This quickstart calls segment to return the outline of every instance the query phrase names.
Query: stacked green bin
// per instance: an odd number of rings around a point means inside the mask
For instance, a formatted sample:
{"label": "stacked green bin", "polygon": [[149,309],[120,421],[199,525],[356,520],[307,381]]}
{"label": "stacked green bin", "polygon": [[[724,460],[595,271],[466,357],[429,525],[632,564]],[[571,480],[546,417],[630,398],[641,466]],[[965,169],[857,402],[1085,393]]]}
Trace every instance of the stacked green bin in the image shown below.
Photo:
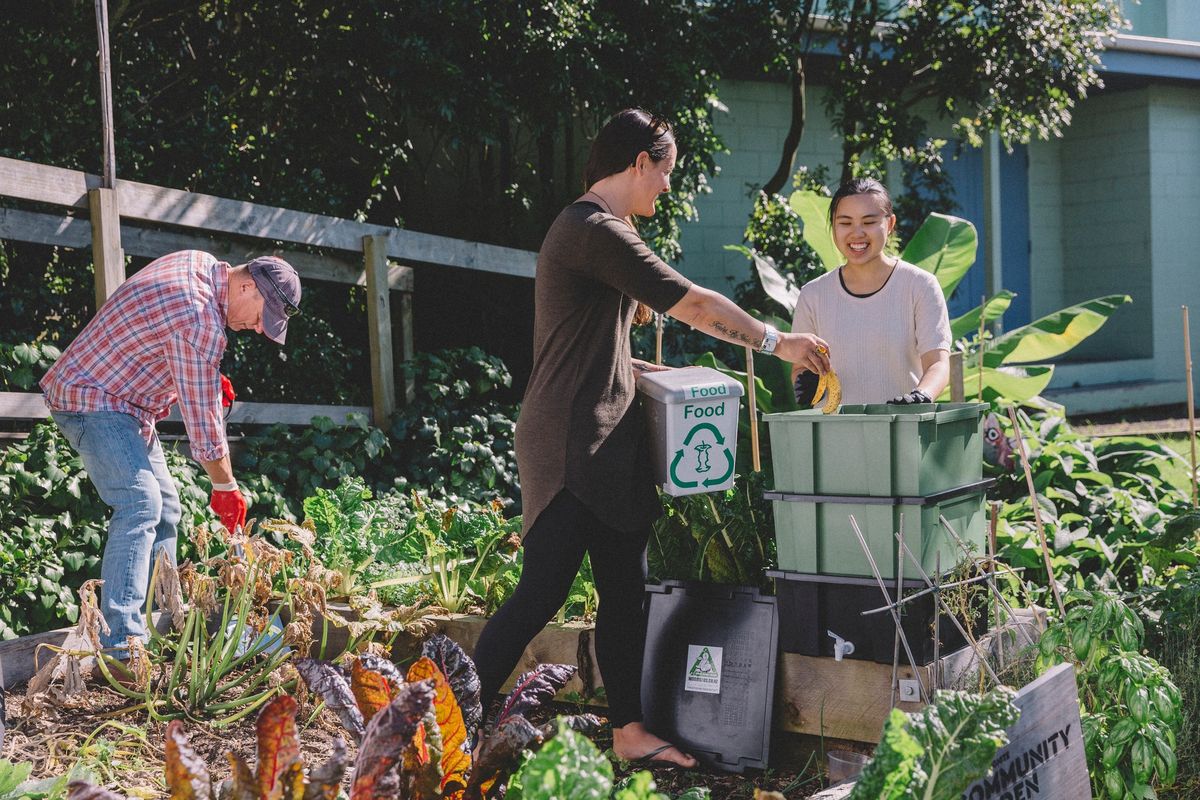
{"label": "stacked green bin", "polygon": [[[944,529],[939,518],[944,517],[964,541],[981,549],[986,535],[982,473],[982,416],[986,403],[912,405],[845,405],[832,415],[810,410],[767,415],[776,491],[768,495],[774,502],[779,569],[809,574],[871,576],[870,566],[848,519],[853,514],[884,579],[895,577],[900,554],[894,535],[903,519],[906,544],[932,577],[940,565],[944,573],[962,558],[961,550]],[[906,563],[904,573],[914,578],[916,570]]]}

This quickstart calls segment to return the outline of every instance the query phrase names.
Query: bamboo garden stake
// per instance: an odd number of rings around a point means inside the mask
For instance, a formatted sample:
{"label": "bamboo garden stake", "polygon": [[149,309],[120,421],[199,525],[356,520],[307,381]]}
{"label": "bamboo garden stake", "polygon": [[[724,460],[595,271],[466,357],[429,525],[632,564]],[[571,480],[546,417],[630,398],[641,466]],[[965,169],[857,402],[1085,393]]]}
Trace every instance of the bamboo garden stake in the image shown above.
{"label": "bamboo garden stake", "polygon": [[1050,553],[1041,517],[1040,508],[1026,449],[1014,406],[1008,406],[1008,414],[1013,425],[1013,429],[1021,454],[1021,459],[1033,509],[1035,522],[1051,589],[1061,617],[1065,619],[1065,608],[1058,587],[1051,560]]}
{"label": "bamboo garden stake", "polygon": [[1200,493],[1197,486],[1196,430],[1195,423],[1193,385],[1193,367],[1190,349],[1189,309],[1185,304],[1182,308],[1184,347],[1186,370],[1187,406],[1188,412],[1191,476],[1192,480],[1192,498],[1193,508],[1197,508],[1200,501]]}
{"label": "bamboo garden stake", "polygon": [[746,349],[748,409],[749,413],[752,467],[755,472],[761,471],[756,399],[753,351],[748,345]]}

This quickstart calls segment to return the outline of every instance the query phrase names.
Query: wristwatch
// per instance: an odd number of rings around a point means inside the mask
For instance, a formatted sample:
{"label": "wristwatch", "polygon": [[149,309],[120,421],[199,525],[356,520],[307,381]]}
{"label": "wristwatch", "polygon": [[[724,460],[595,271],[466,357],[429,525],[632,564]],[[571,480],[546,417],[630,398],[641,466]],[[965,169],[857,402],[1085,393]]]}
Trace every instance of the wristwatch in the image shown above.
{"label": "wristwatch", "polygon": [[769,325],[765,325],[764,337],[758,352],[769,355],[774,353],[779,337],[778,331]]}

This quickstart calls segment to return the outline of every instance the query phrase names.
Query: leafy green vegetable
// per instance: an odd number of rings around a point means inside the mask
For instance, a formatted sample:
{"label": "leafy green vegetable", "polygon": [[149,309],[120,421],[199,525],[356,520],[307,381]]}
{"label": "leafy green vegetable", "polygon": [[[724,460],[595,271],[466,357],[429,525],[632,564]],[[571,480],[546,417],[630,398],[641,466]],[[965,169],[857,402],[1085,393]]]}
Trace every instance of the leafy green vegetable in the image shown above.
{"label": "leafy green vegetable", "polygon": [[565,797],[574,800],[607,800],[612,789],[613,771],[610,762],[587,737],[573,730],[560,719],[557,734],[520,767],[507,796],[511,800],[558,800]]}
{"label": "leafy green vegetable", "polygon": [[916,713],[906,714],[895,709],[887,722],[882,740],[850,796],[850,800],[898,800],[912,798],[922,800],[956,800],[971,783],[987,773],[998,749],[1008,743],[1006,730],[1018,720],[1021,711],[1012,703],[1016,692],[1006,687],[999,687],[983,695],[954,691],[938,691],[933,703]]}

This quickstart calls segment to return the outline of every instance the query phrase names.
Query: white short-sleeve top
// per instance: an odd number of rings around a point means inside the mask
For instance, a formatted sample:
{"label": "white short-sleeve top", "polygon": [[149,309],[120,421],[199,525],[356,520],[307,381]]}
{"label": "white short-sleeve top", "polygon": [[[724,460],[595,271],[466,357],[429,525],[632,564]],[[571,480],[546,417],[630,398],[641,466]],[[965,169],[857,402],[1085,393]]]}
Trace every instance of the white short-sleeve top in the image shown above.
{"label": "white short-sleeve top", "polygon": [[889,399],[914,390],[922,375],[921,355],[935,349],[950,350],[951,335],[945,298],[935,275],[909,263],[899,260],[891,275],[880,289],[868,295],[854,295],[846,288],[841,276],[841,268],[828,272],[804,285],[800,293],[792,324],[793,332],[815,334],[829,343],[834,368],[842,385],[842,402],[850,404],[886,403]]}

